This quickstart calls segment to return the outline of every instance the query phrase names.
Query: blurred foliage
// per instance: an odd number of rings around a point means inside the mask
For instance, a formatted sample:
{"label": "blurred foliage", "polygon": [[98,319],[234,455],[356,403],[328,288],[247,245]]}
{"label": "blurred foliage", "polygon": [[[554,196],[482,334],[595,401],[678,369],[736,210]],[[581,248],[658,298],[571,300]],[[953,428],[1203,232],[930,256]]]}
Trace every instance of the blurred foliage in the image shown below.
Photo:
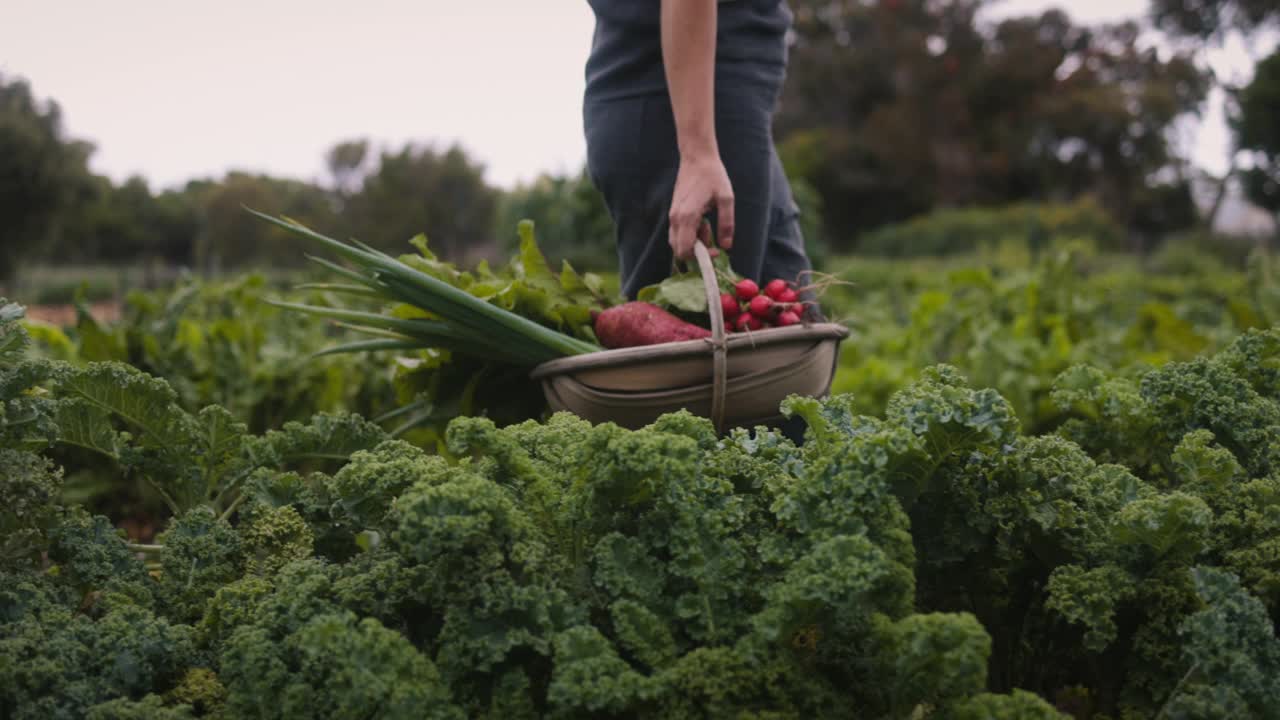
{"label": "blurred foliage", "polygon": [[799,220],[807,254],[814,268],[819,269],[825,266],[829,252],[829,243],[823,221],[823,201],[821,196],[810,182],[802,177],[791,177],[790,181],[793,198],[799,210]]}
{"label": "blurred foliage", "polygon": [[1223,269],[1242,271],[1246,269],[1251,254],[1256,250],[1257,242],[1255,238],[1217,234],[1199,228],[1170,235],[1149,257],[1147,265],[1160,272],[1172,274],[1192,274],[1201,270],[1216,271]]}
{"label": "blurred foliage", "polygon": [[1232,31],[1248,35],[1254,33],[1270,24],[1280,23],[1280,6],[1272,0],[1151,0],[1151,13],[1157,27],[1175,36],[1183,36],[1201,40],[1219,40]]}
{"label": "blurred foliage", "polygon": [[1243,268],[1230,269],[1219,259],[1186,245],[1146,261],[1126,255],[1102,254],[1089,242],[1057,238],[1033,258],[1025,238],[1012,238],[971,255],[907,260],[844,258],[831,269],[843,283],[831,286],[821,299],[830,316],[851,326],[832,391],[853,393],[859,412],[880,413],[889,397],[917,377],[921,369],[936,363],[953,364],[980,386],[996,388],[1010,402],[1025,427],[1035,433],[1050,431],[1061,419],[1048,394],[1055,376],[1081,362],[1125,376],[1171,361],[1187,360],[1200,353],[1220,349],[1245,330],[1280,325],[1280,302],[1274,258],[1255,249]]}
{"label": "blurred foliage", "polygon": [[1123,228],[1138,233],[1133,249],[1142,249],[1143,234],[1172,229],[1195,219],[1180,170],[1185,164],[1169,141],[1174,120],[1197,111],[1208,89],[1208,78],[1185,53],[1161,54],[1144,47],[1136,22],[1094,27],[1079,26],[1061,11],[1005,19],[988,28],[975,19],[983,2],[930,3],[925,0],[880,0],[864,3],[797,0],[794,44],[778,124],[784,150],[825,201],[827,230],[840,252],[855,248],[860,234],[938,208],[1063,201],[1092,194]]}
{"label": "blurred foliage", "polygon": [[[1229,33],[1256,33],[1278,19],[1274,3],[1251,0],[1152,0],[1148,14],[1160,29],[1183,41],[1167,52],[1153,50],[1136,21],[1086,27],[1059,10],[989,22],[978,19],[988,0],[935,3],[924,0],[794,0],[794,43],[775,133],[801,214],[806,242],[818,268],[826,257],[867,249],[880,254],[902,228],[879,230],[920,216],[929,254],[952,235],[933,235],[935,218],[999,212],[980,208],[1069,206],[1091,197],[1114,225],[1090,222],[1091,237],[1105,250],[1156,251],[1165,237],[1187,231],[1199,223],[1188,179],[1194,175],[1174,144],[1176,123],[1199,113],[1214,78],[1204,68],[1198,46]],[[616,262],[611,219],[584,171],[548,175],[508,191],[488,184],[483,166],[462,147],[408,142],[398,147],[375,147],[367,137],[344,138],[323,154],[329,177],[312,182],[236,171],[167,188],[152,187],[140,176],[117,182],[89,170],[93,146],[65,133],[58,103],[40,99],[28,80],[0,74],[0,286],[32,296],[31,286],[13,282],[20,269],[37,264],[132,264],[188,268],[208,278],[246,268],[297,268],[304,248],[277,229],[255,221],[242,208],[249,206],[354,237],[389,252],[408,251],[408,239],[423,233],[447,262],[495,261],[514,247],[518,219],[534,219],[553,261],[568,260],[581,270],[609,270]],[[1253,83],[1238,94],[1237,145],[1249,155],[1238,176],[1256,203],[1280,209],[1280,165],[1274,121],[1280,61],[1275,56],[1259,64]],[[961,235],[945,252],[965,252],[973,246]]]}
{"label": "blurred foliage", "polygon": [[[1245,172],[1244,181],[1246,192],[1252,201],[1276,214],[1280,219],[1280,48],[1256,65],[1254,79],[1242,91],[1239,98],[1240,113],[1235,125],[1237,145],[1249,152],[1254,165]],[[1272,10],[1279,16],[1280,11]]]}
{"label": "blurred foliage", "polygon": [[859,244],[860,253],[890,257],[911,257],[969,253],[989,244],[999,244],[1010,239],[1022,239],[1033,253],[1056,238],[1088,238],[1101,250],[1115,252],[1127,250],[1124,231],[1099,205],[1087,198],[1071,204],[1055,205],[1022,204],[993,208],[974,208],[939,210],[903,223],[886,226],[869,233]]}
{"label": "blurred foliage", "polygon": [[498,221],[500,249],[505,256],[518,250],[520,240],[515,230],[522,219],[532,219],[538,232],[538,242],[553,267],[566,260],[576,268],[607,268],[616,266],[617,258],[614,242],[613,222],[603,199],[584,168],[574,175],[543,174],[530,183],[520,185],[504,195],[500,208]]}
{"label": "blurred foliage", "polygon": [[298,316],[267,302],[283,298],[314,305],[352,307],[353,299],[318,290],[296,290],[269,281],[265,275],[253,273],[211,283],[187,277],[168,290],[128,292],[118,322],[98,322],[81,302],[74,325],[63,328],[28,320],[38,347],[44,354],[73,362],[121,361],[168,380],[176,392],[178,405],[192,413],[209,404],[224,406],[253,432],[263,432],[292,420],[305,420],[317,413],[348,410],[372,417],[394,407],[393,372],[367,354],[312,357],[323,348],[358,335],[326,322],[300,322]]}
{"label": "blurred foliage", "polygon": [[[389,252],[410,252],[409,239],[421,233],[425,234],[441,257],[460,260],[494,245],[494,224],[500,192],[483,180],[484,168],[457,144],[443,150],[409,143],[399,150],[381,152],[376,166],[363,177],[358,189],[340,203],[341,215],[349,235]],[[273,207],[260,208],[280,215]],[[342,143],[334,151],[341,151]]]}
{"label": "blurred foliage", "polygon": [[[889,398],[938,362],[954,366],[981,386],[999,390],[1029,433],[1052,432],[1065,418],[1051,396],[1054,379],[1073,366],[1085,362],[1117,377],[1133,378],[1146,369],[1221,349],[1244,330],[1280,325],[1280,280],[1275,258],[1255,247],[1248,256],[1211,252],[1216,240],[1187,234],[1148,258],[1099,251],[1087,236],[1048,236],[1035,254],[1022,225],[967,253],[925,258],[831,257],[825,263],[834,280],[820,297],[828,318],[849,325],[832,391],[850,394],[856,412],[883,413]],[[182,280],[174,290],[129,293],[120,321],[98,323],[83,310],[77,322],[65,328],[27,320],[36,350],[47,357],[82,364],[104,360],[121,360],[168,381],[178,405],[188,412],[216,403],[256,434],[321,413],[348,410],[375,420],[388,434],[443,453],[441,426],[459,415],[485,415],[502,425],[546,412],[540,388],[522,373],[480,372],[435,350],[322,355],[316,353],[359,336],[324,320],[303,318],[266,303],[268,297],[324,306],[359,307],[359,299],[318,289],[295,289],[256,273],[225,281]],[[68,488],[86,502],[121,484],[117,470],[71,448],[57,458],[69,471]],[[136,497],[115,502],[153,503],[138,485]],[[616,276],[602,279],[615,292]]]}
{"label": "blurred foliage", "polygon": [[[339,301],[328,292],[294,290],[254,273],[211,282],[186,277],[167,290],[128,292],[118,322],[99,322],[91,315],[80,296],[76,320],[66,327],[32,319],[23,321],[38,355],[82,367],[118,360],[167,381],[177,408],[194,415],[211,404],[222,407],[251,433],[265,433],[324,414],[352,412],[372,418],[396,407],[395,370],[376,354],[366,353],[316,357],[315,353],[334,343],[357,336],[326,322],[299,322],[298,316],[268,303],[269,299],[285,298],[318,305],[353,305],[349,297]],[[66,489],[68,496],[96,508],[101,503],[123,508],[141,523],[161,515],[161,500],[140,477],[123,472],[118,464],[99,454],[68,445],[52,453],[67,470]],[[151,530],[141,526],[134,530],[145,535]]]}
{"label": "blurred foliage", "polygon": [[89,302],[109,301],[119,296],[122,285],[120,278],[111,268],[102,269],[78,267],[74,271],[76,276],[65,280],[45,279],[29,283],[34,291],[28,296],[33,304],[44,305],[61,305],[70,304],[79,299]]}
{"label": "blurred foliage", "polygon": [[89,144],[67,138],[63,127],[61,107],[54,101],[39,101],[28,82],[21,79],[10,79],[0,72],[0,216],[5,220],[0,225],[0,283],[9,279],[24,256],[58,239],[66,222],[66,212],[77,204],[88,190],[87,161],[93,149]]}

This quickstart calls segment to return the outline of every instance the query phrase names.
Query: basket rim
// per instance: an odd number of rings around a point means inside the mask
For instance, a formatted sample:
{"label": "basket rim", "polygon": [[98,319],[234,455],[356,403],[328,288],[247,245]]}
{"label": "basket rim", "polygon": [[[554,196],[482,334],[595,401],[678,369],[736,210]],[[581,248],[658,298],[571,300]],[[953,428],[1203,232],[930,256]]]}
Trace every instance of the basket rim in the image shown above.
{"label": "basket rim", "polygon": [[[702,356],[710,357],[714,346],[707,338],[651,345],[607,350],[554,359],[537,365],[530,374],[531,379],[538,380],[588,369],[623,367],[656,360]],[[747,352],[760,346],[800,341],[838,340],[849,336],[849,329],[844,325],[828,322],[767,329],[729,336],[725,342],[726,352]]]}

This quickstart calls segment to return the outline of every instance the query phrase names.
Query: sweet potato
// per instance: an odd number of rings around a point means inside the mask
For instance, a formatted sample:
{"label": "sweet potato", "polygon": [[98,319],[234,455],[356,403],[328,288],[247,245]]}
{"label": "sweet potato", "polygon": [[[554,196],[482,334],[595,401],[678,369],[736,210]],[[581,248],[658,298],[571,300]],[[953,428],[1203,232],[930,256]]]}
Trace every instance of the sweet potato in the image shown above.
{"label": "sweet potato", "polygon": [[633,301],[606,310],[597,314],[594,320],[594,329],[597,337],[603,346],[611,349],[649,345],[711,337],[709,330],[682,320],[664,309],[650,303]]}

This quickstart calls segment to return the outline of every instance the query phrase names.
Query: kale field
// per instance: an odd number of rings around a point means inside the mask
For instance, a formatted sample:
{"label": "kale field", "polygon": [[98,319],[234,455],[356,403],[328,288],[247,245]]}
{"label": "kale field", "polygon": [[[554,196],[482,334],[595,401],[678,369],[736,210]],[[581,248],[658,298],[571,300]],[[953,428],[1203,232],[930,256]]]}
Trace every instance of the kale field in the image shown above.
{"label": "kale field", "polygon": [[[67,327],[29,320],[18,297],[0,304],[0,718],[744,718],[993,719],[1280,718],[1280,267],[1260,252],[1235,268],[1201,255],[1170,253],[1143,260],[1099,254],[1084,244],[1058,243],[1034,253],[1009,247],[942,259],[832,259],[823,309],[850,328],[830,398],[789,398],[783,408],[808,426],[802,445],[767,427],[717,436],[709,421],[681,411],[638,431],[547,412],[538,386],[519,374],[395,336],[369,342],[357,323],[316,318],[317,307],[402,324],[420,316],[361,287],[322,282],[280,288],[260,275],[129,295],[117,322],[98,322],[86,311]],[[518,290],[492,297],[539,321],[571,323],[577,297],[612,295],[611,277],[550,272],[526,247],[518,268],[456,273],[423,248],[414,265],[475,295],[484,283]]]}

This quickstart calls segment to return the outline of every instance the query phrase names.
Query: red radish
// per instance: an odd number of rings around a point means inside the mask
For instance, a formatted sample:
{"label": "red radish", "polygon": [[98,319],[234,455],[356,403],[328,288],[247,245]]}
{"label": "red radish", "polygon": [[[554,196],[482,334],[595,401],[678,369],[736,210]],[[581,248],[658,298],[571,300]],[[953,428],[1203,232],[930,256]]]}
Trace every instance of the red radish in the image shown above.
{"label": "red radish", "polygon": [[769,297],[775,300],[781,300],[783,293],[789,290],[786,282],[781,279],[775,279],[766,284],[763,292]]}
{"label": "red radish", "polygon": [[773,298],[781,303],[789,304],[797,302],[798,296],[794,290],[790,288],[786,288],[777,296]]}
{"label": "red radish", "polygon": [[758,295],[750,301],[749,308],[751,314],[759,318],[764,319],[768,318],[772,314],[775,303],[766,295]]}
{"label": "red radish", "polygon": [[749,301],[758,295],[759,290],[757,284],[753,281],[749,279],[743,279],[735,285],[736,294],[739,300],[745,301]]}
{"label": "red radish", "polygon": [[657,306],[650,303],[633,301],[601,311],[594,320],[594,331],[603,346],[610,349],[639,346],[706,338],[711,336],[710,331],[697,325],[686,322]]}
{"label": "red radish", "polygon": [[733,294],[727,293],[722,293],[720,299],[723,316],[726,321],[731,321],[740,314],[741,310],[738,301]]}
{"label": "red radish", "polygon": [[800,322],[799,316],[794,312],[790,310],[786,310],[778,315],[776,322],[777,327],[784,327],[797,324]]}
{"label": "red radish", "polygon": [[738,331],[753,330],[757,330],[761,329],[763,325],[761,319],[750,313],[740,314],[735,322],[735,329]]}

